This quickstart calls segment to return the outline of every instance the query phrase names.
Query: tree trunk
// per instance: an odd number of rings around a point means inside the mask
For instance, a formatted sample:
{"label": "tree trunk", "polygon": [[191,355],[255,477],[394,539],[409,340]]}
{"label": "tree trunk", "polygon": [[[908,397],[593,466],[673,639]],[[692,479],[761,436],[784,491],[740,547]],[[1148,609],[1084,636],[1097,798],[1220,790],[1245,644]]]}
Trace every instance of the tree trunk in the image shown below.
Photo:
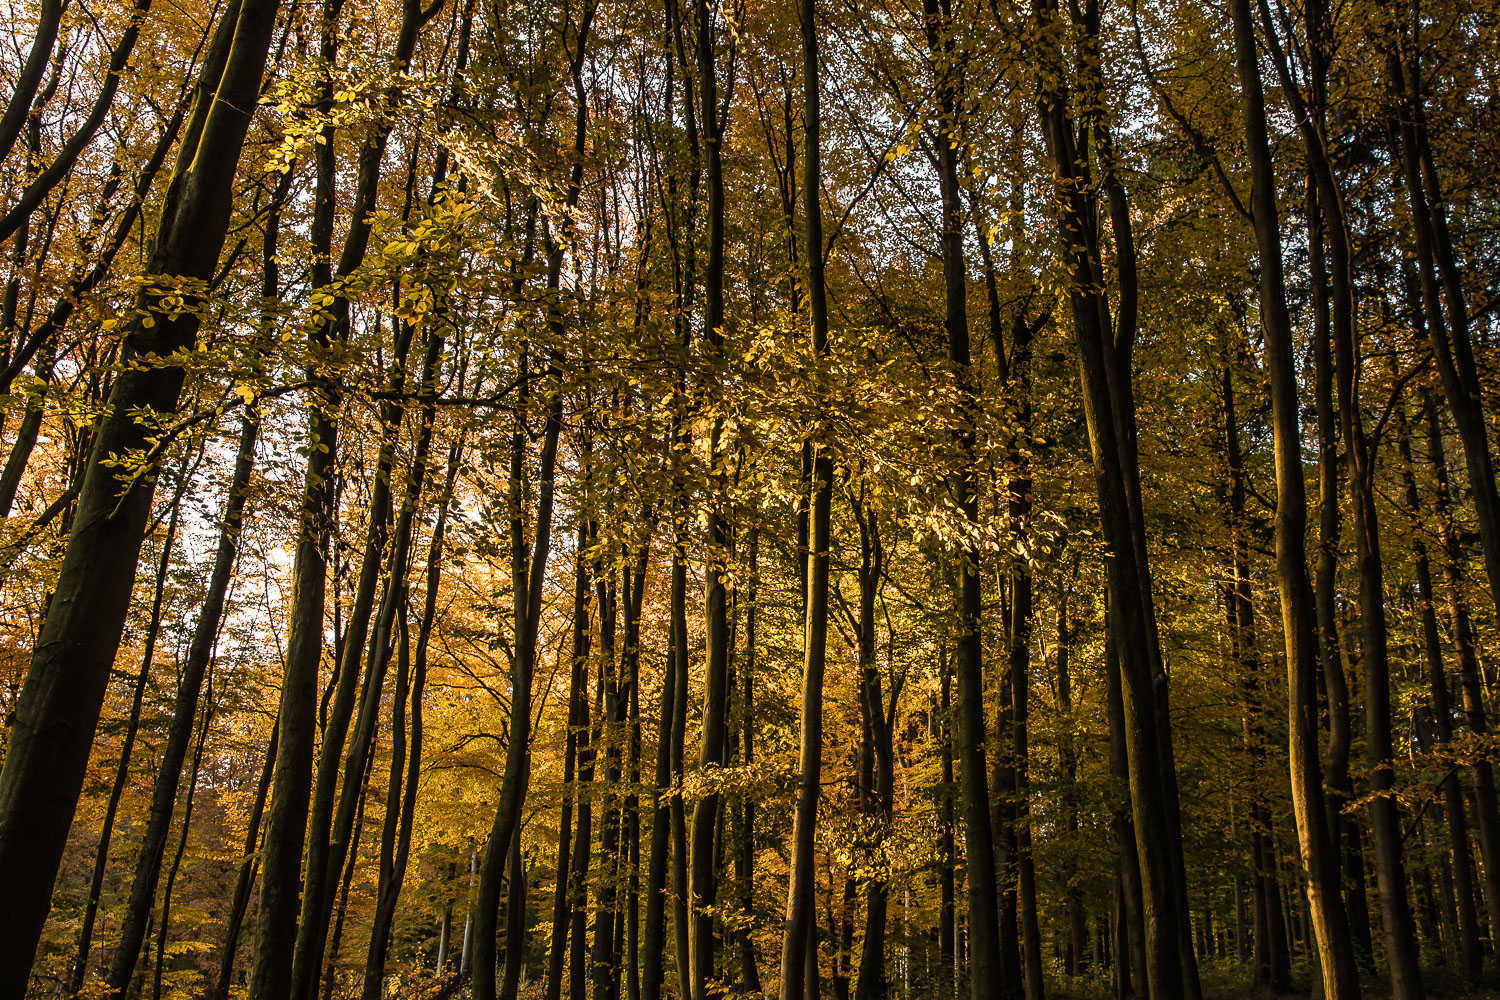
{"label": "tree trunk", "polygon": [[130,983],[150,919],[168,834],[176,803],[178,784],[190,742],[202,685],[214,653],[236,555],[260,423],[259,412],[248,406],[241,424],[240,440],[206,598],[180,677],[171,726],[153,788],[152,800],[119,940],[107,981],[112,996],[122,997]]}
{"label": "tree trunk", "polygon": [[[496,920],[503,870],[516,836],[529,779],[531,688],[547,558],[550,550],[555,466],[558,440],[563,414],[560,394],[549,400],[536,482],[538,487],[533,549],[527,551],[523,497],[527,436],[518,421],[513,440],[508,503],[511,529],[515,656],[512,674],[511,707],[505,766],[499,799],[482,866],[476,904],[473,985],[474,1000],[496,1000]],[[548,285],[555,303],[562,254],[558,249],[549,255]]]}
{"label": "tree trunk", "polygon": [[587,664],[589,643],[588,610],[589,595],[588,574],[581,556],[587,545],[586,529],[581,523],[577,530],[573,611],[573,628],[569,675],[568,728],[565,739],[563,815],[560,819],[553,921],[546,988],[546,1000],[560,1000],[570,926],[572,865],[571,846],[575,789],[575,767],[579,752],[579,740],[587,725]]}
{"label": "tree trunk", "polygon": [[[185,373],[183,367],[153,363],[195,343],[199,322],[198,310],[170,311],[159,303],[171,282],[140,291],[121,360],[136,363],[115,375],[107,411],[94,433],[63,560],[19,700],[0,777],[0,883],[8,886],[9,904],[0,913],[0,993],[20,995],[25,989],[85,772],[112,665],[119,644],[151,502],[153,476],[133,480],[123,492],[111,455],[150,450],[152,429],[135,418],[143,407],[162,414],[175,412]],[[221,22],[215,40],[228,50],[220,72],[210,78],[208,62],[200,81],[189,142],[184,142],[162,212],[146,275],[208,280],[215,271],[227,232],[237,163],[265,66],[277,0],[245,0],[233,23]]]}
{"label": "tree trunk", "polygon": [[[1446,456],[1436,402],[1429,393],[1424,395],[1424,409],[1428,432],[1428,457],[1433,474],[1442,556],[1442,565],[1454,655],[1458,668],[1463,713],[1470,732],[1482,737],[1488,730],[1479,666],[1460,563],[1461,548],[1452,513]],[[1486,903],[1492,947],[1500,933],[1500,802],[1491,763],[1481,755],[1472,765]]]}
{"label": "tree trunk", "polygon": [[[1002,971],[998,963],[999,912],[996,894],[995,843],[986,770],[982,630],[981,554],[972,540],[957,553],[955,590],[958,625],[954,669],[958,685],[956,754],[960,769],[967,872],[970,995],[973,1000],[992,1000],[1000,991]],[[945,329],[951,361],[957,372],[961,424],[953,431],[961,466],[949,479],[955,505],[970,526],[979,524],[976,439],[974,426],[977,392],[971,357],[958,178],[959,150],[957,82],[954,78],[956,40],[947,5],[937,0],[924,0],[927,46],[931,57],[944,67],[936,86],[941,128],[937,156],[943,209],[941,239],[945,297]]]}
{"label": "tree trunk", "polygon": [[1301,452],[1300,422],[1290,320],[1287,312],[1273,162],[1271,158],[1255,34],[1248,0],[1232,0],[1231,10],[1248,154],[1251,166],[1253,211],[1261,273],[1260,302],[1271,394],[1277,491],[1276,562],[1288,673],[1291,788],[1302,860],[1308,879],[1308,899],[1326,1000],[1349,1000],[1361,995],[1352,942],[1332,855],[1334,847],[1328,831],[1318,744],[1315,606],[1307,574],[1305,545],[1306,503]]}
{"label": "tree trunk", "polygon": [[226,926],[219,967],[214,989],[209,995],[210,1000],[227,1000],[229,993],[239,939],[259,863],[257,848],[260,843],[259,835],[276,756],[279,728],[279,720],[273,724],[264,762],[250,811],[245,840],[234,893]]}
{"label": "tree trunk", "polygon": [[[81,992],[86,979],[87,965],[118,808],[130,773],[130,766],[139,723],[145,690],[151,674],[159,632],[164,592],[176,531],[180,502],[189,478],[184,473],[173,501],[156,573],[152,609],[146,633],[144,649],[121,747],[121,755],[105,809],[73,967],[70,978],[71,993]],[[134,952],[139,953],[141,942],[137,940]]]}
{"label": "tree trunk", "polygon": [[[828,621],[829,559],[833,465],[826,425],[814,430],[808,552],[805,556],[804,643],[798,790],[793,821],[791,865],[782,953],[780,996],[785,1000],[803,1000],[808,986],[804,976],[809,923],[814,921],[815,833],[818,800],[820,796],[823,731],[822,709]],[[821,205],[820,86],[816,0],[799,0],[804,72],[804,215],[807,297],[810,309],[813,355],[820,362],[829,355],[829,327],[826,296]]]}

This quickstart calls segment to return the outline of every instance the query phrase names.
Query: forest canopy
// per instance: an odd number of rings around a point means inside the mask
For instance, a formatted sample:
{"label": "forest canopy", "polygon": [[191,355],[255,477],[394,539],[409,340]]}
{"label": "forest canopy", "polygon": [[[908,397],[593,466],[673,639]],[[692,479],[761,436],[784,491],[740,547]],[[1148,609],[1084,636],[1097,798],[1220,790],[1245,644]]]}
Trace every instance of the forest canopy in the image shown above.
{"label": "forest canopy", "polygon": [[6,0],[0,149],[0,998],[612,1000],[1044,1000],[1047,996],[1183,1000],[1299,991],[1332,1000],[1481,994],[1500,980],[1500,804],[1489,716],[1500,693],[1500,238],[1500,8],[1491,0],[921,0]]}

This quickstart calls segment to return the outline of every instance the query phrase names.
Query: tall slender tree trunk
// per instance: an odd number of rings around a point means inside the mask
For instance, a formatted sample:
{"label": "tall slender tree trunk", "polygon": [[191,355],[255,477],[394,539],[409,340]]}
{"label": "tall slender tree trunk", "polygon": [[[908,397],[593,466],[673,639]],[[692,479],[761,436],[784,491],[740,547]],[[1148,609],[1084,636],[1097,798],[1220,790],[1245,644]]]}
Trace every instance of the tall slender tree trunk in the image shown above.
{"label": "tall slender tree trunk", "polygon": [[1331,858],[1334,847],[1328,831],[1318,741],[1316,609],[1307,573],[1305,544],[1306,498],[1302,463],[1299,408],[1290,319],[1287,311],[1273,162],[1271,158],[1255,34],[1248,0],[1232,0],[1231,11],[1247,147],[1252,172],[1252,201],[1261,272],[1260,305],[1271,394],[1277,491],[1276,564],[1288,673],[1291,788],[1302,862],[1307,875],[1307,895],[1326,1000],[1348,1000],[1361,996],[1353,946],[1336,871]]}
{"label": "tall slender tree trunk", "polygon": [[[707,196],[707,255],[703,278],[703,339],[716,361],[724,352],[724,254],[725,192],[722,174],[723,125],[720,116],[714,13],[708,0],[696,0],[698,92],[705,153]],[[728,519],[716,500],[707,512],[708,551],[704,569],[705,589],[706,664],[699,760],[700,769],[718,768],[725,763],[726,710],[728,694],[727,561],[730,549]],[[714,973],[714,923],[711,910],[717,903],[717,854],[715,846],[722,796],[711,790],[694,804],[689,861],[689,964],[686,1000],[707,1000],[710,980]],[[711,435],[710,452],[717,453],[724,424],[716,418]]]}
{"label": "tall slender tree trunk", "polygon": [[[537,474],[537,504],[532,547],[526,544],[525,511],[522,506],[528,437],[518,421],[512,444],[509,505],[514,601],[514,663],[512,673],[511,708],[505,766],[496,813],[484,856],[476,902],[473,984],[474,1000],[496,1000],[496,921],[502,877],[519,824],[529,779],[531,687],[546,568],[551,541],[554,480],[558,439],[563,418],[561,391],[554,387],[546,404],[546,418]],[[556,301],[561,251],[550,254],[548,282],[552,301]]]}
{"label": "tall slender tree trunk", "polygon": [[[983,672],[981,558],[978,546],[970,541],[957,555],[955,590],[958,624],[954,663],[957,686],[957,746],[967,867],[969,985],[972,1000],[991,1000],[999,994],[1003,971],[998,964],[999,922],[990,790],[986,770]],[[979,524],[977,450],[974,422],[978,391],[971,357],[958,173],[960,144],[963,140],[958,119],[959,85],[951,11],[945,0],[923,0],[928,52],[942,68],[937,87],[939,120],[938,167],[943,208],[941,238],[945,299],[945,328],[950,362],[957,373],[960,414],[954,433],[960,466],[949,478],[949,489],[959,512],[970,525]]]}
{"label": "tall slender tree trunk", "polygon": [[[879,853],[891,819],[894,803],[894,752],[891,715],[899,697],[899,688],[891,693],[892,712],[888,715],[876,663],[876,605],[885,555],[875,511],[866,505],[861,486],[851,489],[851,507],[860,530],[861,554],[858,576],[860,587],[858,627],[858,645],[860,706],[868,750],[862,753],[861,797],[874,829],[872,849]],[[867,883],[866,922],[855,994],[856,1000],[883,1000],[887,993],[885,970],[887,917],[889,888],[888,880],[876,874]]]}
{"label": "tall slender tree trunk", "polygon": [[[820,796],[823,731],[822,711],[828,620],[829,559],[833,465],[827,426],[818,427],[813,444],[809,549],[806,555],[803,632],[804,641],[798,790],[793,820],[791,865],[783,943],[780,995],[785,1000],[803,1000],[808,986],[804,974],[809,924],[814,921],[815,833],[818,800]],[[804,98],[804,216],[807,298],[810,308],[813,355],[820,363],[829,353],[829,335],[821,207],[821,158],[820,75],[816,0],[799,0],[803,58]]]}
{"label": "tall slender tree trunk", "polygon": [[[1454,657],[1458,667],[1462,711],[1469,731],[1479,737],[1488,732],[1482,682],[1460,563],[1461,553],[1459,538],[1452,512],[1446,455],[1436,401],[1429,392],[1424,395],[1424,414],[1427,427],[1428,459],[1432,471],[1442,557],[1442,567]],[[1481,755],[1472,764],[1478,830],[1485,887],[1485,897],[1492,947],[1496,946],[1500,927],[1500,802],[1491,763]]]}
{"label": "tall slender tree trunk", "polygon": [[273,724],[263,766],[249,814],[244,845],[226,926],[215,985],[209,996],[211,1000],[227,1000],[233,975],[239,940],[259,864],[258,850],[262,821],[276,757],[279,726],[279,720]]}
{"label": "tall slender tree trunk", "polygon": [[1106,629],[1105,640],[1106,706],[1110,737],[1110,770],[1115,786],[1111,820],[1111,833],[1116,855],[1116,914],[1117,946],[1115,950],[1114,981],[1117,997],[1146,996],[1147,951],[1143,891],[1133,816],[1128,800],[1129,778],[1128,751],[1125,740],[1125,713],[1118,655],[1111,633]]}
{"label": "tall slender tree trunk", "polygon": [[151,447],[151,428],[136,419],[139,411],[175,412],[185,374],[183,367],[156,363],[197,340],[199,310],[168,310],[159,303],[180,277],[208,281],[216,270],[228,227],[237,164],[267,57],[278,0],[244,0],[232,24],[226,20],[215,30],[225,60],[204,65],[188,135],[183,141],[145,273],[168,281],[148,283],[137,296],[134,318],[127,328],[122,360],[131,364],[114,377],[107,410],[95,429],[62,564],[19,699],[0,776],[0,883],[8,886],[8,905],[0,910],[0,995],[24,993],[80,790],[133,589],[136,565],[150,511],[153,475],[122,485],[110,457]]}
{"label": "tall slender tree trunk", "polygon": [[[189,477],[183,475],[172,503],[157,567],[151,613],[146,632],[141,664],[134,687],[132,701],[121,746],[121,754],[104,812],[74,963],[70,977],[71,991],[75,994],[81,991],[86,979],[88,959],[119,805],[129,777],[144,695],[153,668],[170,559],[174,545],[180,504]],[[139,952],[141,944],[138,940],[134,949]]]}
{"label": "tall slender tree trunk", "polygon": [[107,980],[112,996],[122,997],[130,983],[150,919],[170,824],[175,810],[178,787],[198,710],[199,697],[216,645],[236,555],[260,423],[259,412],[248,406],[241,424],[240,440],[206,598],[180,677],[171,726],[153,787],[152,800],[120,935]]}
{"label": "tall slender tree trunk", "polygon": [[518,994],[524,956],[528,889],[526,869],[519,829],[512,840],[507,867],[506,912],[504,963],[498,997],[502,1000],[514,1000]]}
{"label": "tall slender tree trunk", "polygon": [[564,754],[564,795],[559,831],[553,921],[546,988],[546,1000],[560,1000],[570,927],[572,866],[571,845],[575,791],[575,770],[580,738],[587,725],[587,663],[589,642],[588,619],[589,588],[587,571],[581,556],[587,544],[586,527],[581,523],[577,527],[573,611],[573,629],[569,676],[568,724]]}
{"label": "tall slender tree trunk", "polygon": [[[1082,133],[1075,133],[1062,76],[1051,72],[1038,100],[1056,185],[1074,325],[1103,534],[1113,556],[1108,562],[1109,622],[1120,664],[1130,793],[1141,883],[1148,963],[1145,973],[1153,998],[1197,1000],[1200,989],[1191,938],[1165,674],[1159,649],[1140,490],[1131,361],[1137,326],[1136,260],[1126,193],[1117,178],[1111,138],[1102,114],[1091,114]],[[1096,224],[1086,140],[1091,132],[1097,144],[1101,184],[1107,194],[1119,293],[1118,313],[1111,315]],[[1097,53],[1100,21],[1098,6],[1091,2],[1082,13],[1085,44]],[[1056,17],[1055,5],[1040,1],[1033,6],[1039,24],[1046,28]]]}

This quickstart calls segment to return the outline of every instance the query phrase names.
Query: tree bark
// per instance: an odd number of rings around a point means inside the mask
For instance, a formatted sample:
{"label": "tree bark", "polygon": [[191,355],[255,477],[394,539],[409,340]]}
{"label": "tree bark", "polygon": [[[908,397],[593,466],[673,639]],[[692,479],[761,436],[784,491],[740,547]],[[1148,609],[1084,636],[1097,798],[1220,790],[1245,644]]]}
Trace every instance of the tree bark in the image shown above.
{"label": "tree bark", "polygon": [[[827,425],[814,428],[809,549],[806,556],[803,633],[804,640],[798,789],[793,820],[791,865],[782,952],[780,996],[786,1000],[802,1000],[808,987],[804,975],[809,925],[814,919],[816,809],[820,795],[823,734],[823,692],[826,658],[833,463]],[[821,159],[820,76],[816,0],[799,0],[804,80],[804,217],[807,296],[810,312],[813,356],[820,364],[829,354],[829,328],[824,262],[821,202]]]}
{"label": "tree bark", "polygon": [[[75,959],[70,978],[71,991],[76,994],[81,991],[86,980],[88,958],[119,804],[129,777],[131,760],[138,729],[144,695],[154,661],[168,571],[176,534],[180,503],[189,479],[184,473],[172,502],[157,568],[151,614],[146,632],[141,665],[134,688],[131,708],[127,718],[120,759],[104,813]],[[138,939],[134,952],[139,953],[141,943]]]}
{"label": "tree bark", "polygon": [[1277,491],[1276,562],[1288,674],[1291,787],[1302,861],[1308,880],[1307,893],[1325,996],[1330,1000],[1347,1000],[1361,996],[1346,913],[1331,856],[1334,849],[1328,830],[1318,744],[1315,607],[1307,573],[1305,544],[1306,502],[1301,453],[1300,423],[1290,320],[1287,312],[1274,173],[1267,130],[1264,99],[1249,0],[1232,0],[1231,10],[1248,157],[1251,165],[1253,214],[1261,272],[1260,302],[1271,394]]}
{"label": "tree bark", "polygon": [[[955,595],[958,621],[954,667],[957,683],[957,746],[966,847],[970,992],[972,1000],[994,1000],[1002,985],[1002,970],[998,964],[999,922],[990,791],[986,772],[982,630],[981,554],[972,540],[957,555]],[[949,476],[949,489],[959,512],[971,527],[979,523],[976,439],[974,423],[978,392],[971,357],[958,179],[960,131],[957,117],[959,97],[951,10],[944,0],[923,0],[928,53],[944,67],[937,88],[940,123],[937,159],[943,209],[941,239],[945,297],[945,321],[949,359],[957,377],[961,424],[953,431],[960,467]]]}
{"label": "tree bark", "polygon": [[546,1000],[560,1000],[570,926],[572,865],[571,844],[575,790],[575,769],[579,753],[579,739],[587,725],[587,665],[589,641],[588,620],[589,587],[587,570],[582,560],[582,553],[588,544],[585,527],[580,523],[577,530],[572,642],[569,675],[568,730],[565,738],[564,761],[564,795],[559,831],[553,922],[546,988]]}
{"label": "tree bark", "polygon": [[159,363],[196,340],[200,314],[192,308],[172,316],[160,303],[178,277],[205,282],[214,274],[227,232],[237,164],[265,65],[277,4],[276,0],[245,0],[233,24],[221,23],[217,34],[234,38],[218,79],[201,78],[193,116],[201,124],[181,150],[164,205],[146,274],[153,279],[137,296],[135,317],[127,329],[122,361],[135,363],[115,376],[106,413],[95,430],[59,575],[22,690],[0,778],[0,883],[8,886],[9,904],[0,911],[0,995],[24,993],[77,800],[127,611],[150,505],[154,475],[128,482],[122,497],[118,471],[107,462],[112,456],[150,450],[150,429],[136,418],[139,407],[170,415],[176,409],[185,373],[181,367]]}
{"label": "tree bark", "polygon": [[229,994],[239,939],[259,863],[258,850],[262,820],[275,762],[280,720],[273,724],[264,762],[249,815],[245,840],[225,932],[215,986],[209,995],[211,1000],[226,1000]]}

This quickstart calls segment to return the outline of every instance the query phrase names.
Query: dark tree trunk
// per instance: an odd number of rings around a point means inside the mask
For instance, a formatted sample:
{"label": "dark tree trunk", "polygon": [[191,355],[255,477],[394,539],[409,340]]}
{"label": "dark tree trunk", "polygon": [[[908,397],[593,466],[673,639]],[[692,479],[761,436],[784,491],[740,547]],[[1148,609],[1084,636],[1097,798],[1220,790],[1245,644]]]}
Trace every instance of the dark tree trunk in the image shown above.
{"label": "dark tree trunk", "polygon": [[[152,610],[146,633],[141,665],[134,687],[132,702],[121,747],[121,755],[105,809],[73,967],[70,978],[71,992],[75,994],[81,991],[86,980],[87,964],[119,805],[129,777],[134,745],[137,736],[144,695],[153,664],[169,564],[175,538],[179,504],[188,479],[183,475],[169,516],[156,574]],[[135,952],[139,953],[142,942],[136,941]]]}
{"label": "dark tree trunk", "polygon": [[[195,343],[199,324],[199,310],[171,311],[160,306],[161,287],[140,291],[121,360],[136,363],[115,375],[106,412],[94,433],[66,548],[44,624],[38,636],[9,737],[4,769],[0,774],[0,884],[7,885],[8,905],[0,910],[0,994],[24,994],[77,801],[134,584],[135,569],[150,512],[153,476],[130,483],[124,493],[109,456],[150,449],[152,429],[135,418],[142,407],[162,414],[175,412],[185,374],[183,367],[153,363]],[[276,0],[245,0],[233,21],[220,23],[212,49],[225,52],[221,61],[205,60],[189,132],[167,193],[146,275],[209,280],[217,267],[229,223],[237,163],[264,69],[277,6]],[[145,327],[145,316],[161,317]]]}
{"label": "dark tree trunk", "polygon": [[[1442,554],[1442,566],[1454,656],[1458,667],[1462,708],[1469,731],[1482,737],[1488,730],[1481,677],[1460,563],[1461,551],[1458,533],[1452,514],[1446,456],[1436,403],[1431,394],[1425,394],[1424,405],[1428,434],[1428,458],[1432,469]],[[1482,756],[1473,762],[1474,791],[1485,886],[1485,896],[1492,948],[1500,932],[1500,803],[1491,762]]]}
{"label": "dark tree trunk", "polygon": [[1117,997],[1146,996],[1147,985],[1143,980],[1136,989],[1135,982],[1146,975],[1147,953],[1143,892],[1133,817],[1128,800],[1129,778],[1128,751],[1126,746],[1123,696],[1118,655],[1110,632],[1106,629],[1105,640],[1106,704],[1110,744],[1110,770],[1115,785],[1111,818],[1111,832],[1116,854],[1116,914],[1117,946],[1115,950],[1114,979]]}
{"label": "dark tree trunk", "polygon": [[1276,563],[1288,671],[1291,786],[1303,866],[1307,873],[1309,910],[1317,940],[1319,966],[1326,1000],[1349,1000],[1361,995],[1352,942],[1332,854],[1335,848],[1328,830],[1318,745],[1317,642],[1314,599],[1307,575],[1305,543],[1306,501],[1301,452],[1300,421],[1290,319],[1287,311],[1273,162],[1271,158],[1255,34],[1248,0],[1232,0],[1231,9],[1248,156],[1251,164],[1253,213],[1261,271],[1260,303],[1271,394],[1277,490]]}
{"label": "dark tree trunk", "polygon": [[276,755],[280,721],[273,724],[264,762],[250,811],[245,840],[234,892],[226,925],[218,972],[213,991],[209,994],[210,1000],[226,1000],[229,994],[239,939],[259,863],[257,848],[260,843],[260,831]]}
{"label": "dark tree trunk", "polygon": [[512,839],[507,868],[506,914],[504,965],[498,996],[502,1000],[515,1000],[518,992],[524,954],[528,888],[524,857],[521,849],[519,828]]}
{"label": "dark tree trunk", "polygon": [[[804,644],[798,790],[793,821],[791,866],[782,952],[781,997],[785,1000],[804,1000],[808,986],[803,973],[810,922],[814,921],[815,829],[821,782],[823,731],[822,707],[828,621],[829,558],[833,465],[827,426],[821,426],[813,440],[809,549],[805,556],[803,640]],[[803,58],[804,98],[804,217],[807,296],[810,309],[813,355],[821,361],[829,354],[829,327],[825,284],[821,201],[820,78],[816,0],[799,0]]]}
{"label": "dark tree trunk", "polygon": [[587,545],[586,528],[580,523],[577,531],[573,611],[573,628],[569,675],[568,728],[565,740],[564,795],[559,832],[553,922],[546,988],[546,1000],[560,1000],[570,926],[572,865],[571,844],[575,790],[575,766],[579,753],[579,742],[587,726],[587,663],[589,643],[588,606],[590,593],[587,570],[581,556]]}
{"label": "dark tree trunk", "polygon": [[[1125,191],[1115,176],[1113,151],[1103,115],[1094,114],[1075,129],[1061,75],[1049,81],[1039,103],[1058,193],[1059,222],[1064,238],[1064,261],[1070,276],[1070,293],[1103,536],[1113,556],[1108,562],[1109,624],[1119,659],[1130,792],[1141,882],[1148,962],[1145,972],[1153,998],[1195,1000],[1200,991],[1189,923],[1165,676],[1159,650],[1139,483],[1131,361],[1136,333],[1136,262]],[[1114,240],[1119,299],[1117,316],[1109,308],[1088,167],[1090,134],[1095,138]],[[1082,14],[1087,46],[1097,52],[1099,29],[1098,6],[1091,2]],[[1056,17],[1054,5],[1041,1],[1033,6],[1040,24],[1049,25]]]}
{"label": "dark tree trunk", "polygon": [[[696,0],[698,93],[705,150],[707,194],[707,252],[703,280],[703,339],[716,360],[723,356],[725,194],[722,173],[722,145],[714,17],[708,0]],[[728,650],[726,567],[722,564],[729,550],[729,530],[725,514],[715,503],[707,512],[709,552],[705,561],[705,589],[706,665],[699,761],[700,768],[720,767],[725,763]],[[690,973],[685,984],[686,1000],[707,1000],[710,980],[714,974],[714,928],[711,910],[717,903],[716,831],[723,797],[712,790],[695,802],[692,819],[688,905],[690,909],[688,938]],[[711,437],[716,446],[723,426],[717,419]]]}
{"label": "dark tree trunk", "polygon": [[[958,627],[954,665],[957,682],[957,745],[967,866],[969,983],[972,1000],[991,1000],[1000,992],[1003,971],[999,964],[999,910],[996,895],[995,842],[986,769],[982,631],[981,553],[971,541],[960,550],[954,569]],[[924,0],[927,47],[931,56],[943,70],[936,84],[940,125],[937,158],[943,209],[941,239],[945,297],[945,325],[949,357],[958,375],[960,423],[953,431],[961,465],[948,484],[957,508],[970,526],[979,524],[977,449],[974,424],[978,390],[971,355],[959,184],[958,91],[956,45],[950,11],[944,0]]]}
{"label": "dark tree trunk", "polygon": [[[857,623],[860,703],[867,748],[861,781],[861,799],[875,831],[872,849],[878,853],[891,821],[894,804],[894,767],[893,716],[900,693],[899,685],[893,690],[888,711],[876,662],[876,608],[884,561],[884,550],[876,512],[866,504],[862,484],[851,492],[851,506],[860,531],[861,555],[858,576],[860,586],[859,615]],[[867,884],[866,923],[855,995],[857,1000],[883,1000],[888,991],[885,975],[886,931],[889,888],[887,880],[876,875]]]}

